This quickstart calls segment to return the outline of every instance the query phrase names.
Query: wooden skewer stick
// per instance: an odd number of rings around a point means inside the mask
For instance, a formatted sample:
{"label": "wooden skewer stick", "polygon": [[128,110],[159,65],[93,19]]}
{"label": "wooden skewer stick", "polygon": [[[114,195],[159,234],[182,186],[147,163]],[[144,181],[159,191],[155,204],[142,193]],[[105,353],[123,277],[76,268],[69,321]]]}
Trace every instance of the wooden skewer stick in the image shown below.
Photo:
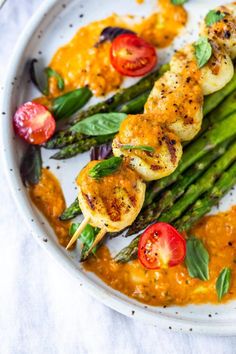
{"label": "wooden skewer stick", "polygon": [[89,255],[92,250],[101,240],[103,238],[107,232],[106,228],[104,228],[100,230],[95,239],[93,243],[89,249],[86,254],[86,258]]}
{"label": "wooden skewer stick", "polygon": [[73,235],[68,244],[66,248],[67,249],[71,247],[73,243],[77,240],[80,235],[89,222],[90,220],[89,216],[88,218],[87,216],[82,222],[76,231]]}

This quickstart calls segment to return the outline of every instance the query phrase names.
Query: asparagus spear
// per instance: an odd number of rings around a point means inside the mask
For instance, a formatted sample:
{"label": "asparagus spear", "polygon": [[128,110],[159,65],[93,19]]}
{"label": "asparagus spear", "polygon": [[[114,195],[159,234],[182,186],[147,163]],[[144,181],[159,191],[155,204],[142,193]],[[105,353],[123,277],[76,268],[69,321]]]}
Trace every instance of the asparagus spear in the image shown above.
{"label": "asparagus spear", "polygon": [[204,103],[203,112],[204,116],[211,112],[214,108],[215,108],[231,93],[236,90],[236,72],[235,70],[234,75],[230,82],[221,89],[218,91],[212,94],[205,97],[204,99]]}
{"label": "asparagus spear", "polygon": [[150,91],[147,91],[139,96],[133,100],[125,104],[119,108],[119,112],[123,112],[129,114],[134,114],[141,113],[147,100],[150,93]]}
{"label": "asparagus spear", "polygon": [[210,124],[213,124],[216,120],[219,121],[223,119],[229,115],[236,111],[236,91],[233,91],[222,103],[207,116],[207,118]]}
{"label": "asparagus spear", "polygon": [[114,134],[110,134],[108,135],[93,137],[89,137],[85,139],[83,139],[73,144],[66,146],[57,152],[57,153],[49,158],[59,160],[63,159],[67,159],[72,157],[80,153],[87,151],[92,147],[98,145],[108,142],[114,137]]}
{"label": "asparagus spear", "polygon": [[175,226],[180,232],[188,230],[203,216],[209,212],[214,205],[217,205],[220,199],[236,184],[236,163],[235,163],[225,172],[224,172],[220,178],[216,183],[214,187],[212,187],[210,191],[204,195],[204,197],[196,201],[196,202],[189,211],[176,222]]}
{"label": "asparagus spear", "polygon": [[61,215],[59,218],[59,219],[63,221],[70,220],[77,216],[81,214],[81,210],[79,205],[78,198],[76,198],[74,202],[67,208],[65,210]]}
{"label": "asparagus spear", "polygon": [[210,130],[209,130],[188,146],[185,151],[178,167],[172,174],[157,181],[153,184],[146,194],[145,206],[149,205],[163,189],[174,183],[177,179],[184,171],[208,152],[213,150],[217,145],[236,134],[236,113],[234,113],[229,116],[223,120],[214,124]]}
{"label": "asparagus spear", "polygon": [[138,245],[140,236],[138,235],[132,240],[130,244],[121,250],[114,258],[114,259],[116,262],[125,263],[137,258],[138,250]]}
{"label": "asparagus spear", "polygon": [[235,161],[236,157],[236,141],[229,148],[223,156],[222,156],[215,162],[210,167],[195,183],[190,185],[187,190],[184,194],[174,205],[171,209],[162,214],[158,221],[171,223],[172,222],[181,216],[184,211],[197,200],[197,198],[206,192],[211,189],[212,186],[220,175],[226,170],[231,163]]}
{"label": "asparagus spear", "polygon": [[[195,136],[194,140],[195,140],[208,129],[215,123],[220,121],[227,117],[229,115],[236,111],[236,91],[232,91],[229,95],[224,101],[219,104],[218,105],[215,109],[205,116],[203,121],[202,124],[200,132]],[[223,90],[222,94],[223,99],[225,96],[225,92],[227,92],[227,86],[224,93],[224,91]],[[189,144],[190,143],[186,141],[185,146]],[[207,99],[208,97],[210,98],[211,95],[205,98]],[[207,104],[207,100],[206,102],[206,106]],[[236,84],[236,79],[235,82]]]}
{"label": "asparagus spear", "polygon": [[169,209],[173,206],[175,201],[184,194],[187,187],[197,180],[200,175],[208,168],[213,161],[224,154],[231,140],[227,140],[218,146],[212,151],[208,153],[199,160],[192,166],[187,171],[184,175],[179,176],[178,181],[174,184],[172,188],[164,192],[161,198],[151,204],[139,214],[135,221],[129,229],[126,235],[127,236],[134,234],[142,230],[157,219],[161,214],[164,210]]}
{"label": "asparagus spear", "polygon": [[[192,207],[182,218],[177,221],[174,225],[180,232],[187,231],[203,216],[209,212],[213,206],[218,204],[219,200],[235,185],[236,181],[236,163],[235,163],[225,172],[224,172],[213,188],[195,203]],[[118,262],[124,263],[128,262],[133,259],[137,258],[138,244],[140,236],[139,235],[133,239],[129,245],[124,248],[115,256],[114,260]]]}
{"label": "asparagus spear", "polygon": [[64,131],[60,131],[45,143],[42,145],[47,149],[59,149],[72,144],[76,142],[78,142],[87,138],[86,136],[80,133],[74,131],[66,130]]}

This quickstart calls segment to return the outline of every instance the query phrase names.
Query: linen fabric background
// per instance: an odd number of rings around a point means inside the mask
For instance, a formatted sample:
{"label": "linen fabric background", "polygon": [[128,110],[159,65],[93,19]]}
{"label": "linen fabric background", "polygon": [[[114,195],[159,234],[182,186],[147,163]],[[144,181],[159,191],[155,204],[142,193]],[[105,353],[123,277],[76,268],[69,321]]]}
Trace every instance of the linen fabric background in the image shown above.
{"label": "linen fabric background", "polygon": [[[78,282],[53,261],[47,253],[35,242],[18,214],[8,187],[1,163],[0,168],[0,313],[0,354],[132,354],[193,354],[207,353],[211,354],[236,353],[236,338],[210,337],[191,334],[180,334],[161,330],[132,319],[127,318],[103,305],[88,295]],[[8,0],[0,10],[0,91],[2,95],[3,84],[7,66],[15,44],[26,23],[40,4],[42,0]],[[0,119],[9,119],[3,114]]]}

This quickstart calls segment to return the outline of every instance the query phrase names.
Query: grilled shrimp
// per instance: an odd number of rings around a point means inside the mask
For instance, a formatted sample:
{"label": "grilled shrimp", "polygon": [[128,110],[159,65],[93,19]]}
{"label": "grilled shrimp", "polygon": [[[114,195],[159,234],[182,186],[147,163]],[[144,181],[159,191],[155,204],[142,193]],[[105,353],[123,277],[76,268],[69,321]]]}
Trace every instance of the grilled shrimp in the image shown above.
{"label": "grilled shrimp", "polygon": [[88,172],[98,163],[102,161],[91,161],[80,173],[77,179],[77,183],[79,191],[78,196],[79,204],[83,213],[84,217],[89,219],[89,223],[94,226],[104,229],[108,232],[116,232],[121,230],[132,224],[142,208],[145,196],[145,190],[146,186],[136,172],[134,171],[124,162],[117,171],[110,175],[97,179],[90,177]]}
{"label": "grilled shrimp", "polygon": [[[169,130],[163,124],[159,123],[154,114],[142,114],[138,115],[130,115],[122,122],[119,133],[118,133],[113,141],[113,152],[115,156],[123,156],[127,157],[130,164],[145,181],[149,181],[159,179],[168,175],[174,171],[178,164],[182,155],[182,147],[178,136]],[[153,151],[145,151],[145,147],[149,147],[153,149]],[[136,145],[138,149],[134,149]]]}
{"label": "grilled shrimp", "polygon": [[202,107],[203,105],[203,96],[201,87],[194,75],[188,74],[179,74],[169,71],[164,74],[155,84],[153,89],[145,105],[145,113],[153,113],[160,122],[160,115],[162,116],[161,123],[166,125],[170,131],[174,132],[182,141],[190,140],[200,131],[203,115]]}
{"label": "grilled shrimp", "polygon": [[212,48],[212,55],[210,59],[207,64],[202,67],[203,68],[198,69],[196,58],[194,52],[194,46],[191,44],[186,46],[175,54],[172,58],[170,65],[171,71],[178,74],[182,74],[186,75],[187,72],[191,72],[191,76],[194,75],[199,82],[202,89],[203,95],[207,95],[219,90],[227,84],[232,78],[234,73],[234,69],[232,61],[230,57],[227,53],[225,49],[220,47],[218,43],[214,41],[210,41]]}
{"label": "grilled shrimp", "polygon": [[236,56],[236,2],[222,6],[217,7],[215,10],[223,14],[223,18],[219,21],[209,26],[206,25],[205,20],[202,24],[201,29],[201,34],[207,36],[211,41],[218,42],[221,47],[225,49],[233,60]]}

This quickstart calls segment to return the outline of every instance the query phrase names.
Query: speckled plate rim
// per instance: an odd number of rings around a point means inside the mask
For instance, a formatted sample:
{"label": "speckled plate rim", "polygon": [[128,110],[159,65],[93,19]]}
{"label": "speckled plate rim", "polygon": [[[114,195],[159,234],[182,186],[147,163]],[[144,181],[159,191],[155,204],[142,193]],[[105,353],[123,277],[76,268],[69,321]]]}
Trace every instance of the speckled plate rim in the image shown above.
{"label": "speckled plate rim", "polygon": [[45,0],[39,7],[23,31],[17,44],[11,59],[6,77],[2,98],[1,106],[5,115],[1,125],[1,151],[3,158],[4,169],[12,194],[21,216],[36,240],[69,274],[77,278],[80,282],[93,297],[115,310],[129,317],[136,318],[163,329],[171,329],[175,331],[184,332],[199,333],[213,335],[231,336],[236,334],[236,326],[231,322],[221,322],[213,323],[213,321],[206,321],[179,319],[173,318],[168,314],[147,312],[142,304],[137,303],[125,297],[123,299],[110,291],[109,287],[105,288],[94,282],[90,279],[80,270],[73,263],[60,248],[50,241],[45,243],[42,236],[42,227],[39,220],[32,224],[31,220],[35,215],[26,197],[26,192],[20,188],[21,184],[20,175],[12,138],[12,128],[9,119],[11,112],[11,100],[13,89],[11,83],[16,75],[19,63],[25,48],[33,33],[44,17],[56,4],[58,0]]}

